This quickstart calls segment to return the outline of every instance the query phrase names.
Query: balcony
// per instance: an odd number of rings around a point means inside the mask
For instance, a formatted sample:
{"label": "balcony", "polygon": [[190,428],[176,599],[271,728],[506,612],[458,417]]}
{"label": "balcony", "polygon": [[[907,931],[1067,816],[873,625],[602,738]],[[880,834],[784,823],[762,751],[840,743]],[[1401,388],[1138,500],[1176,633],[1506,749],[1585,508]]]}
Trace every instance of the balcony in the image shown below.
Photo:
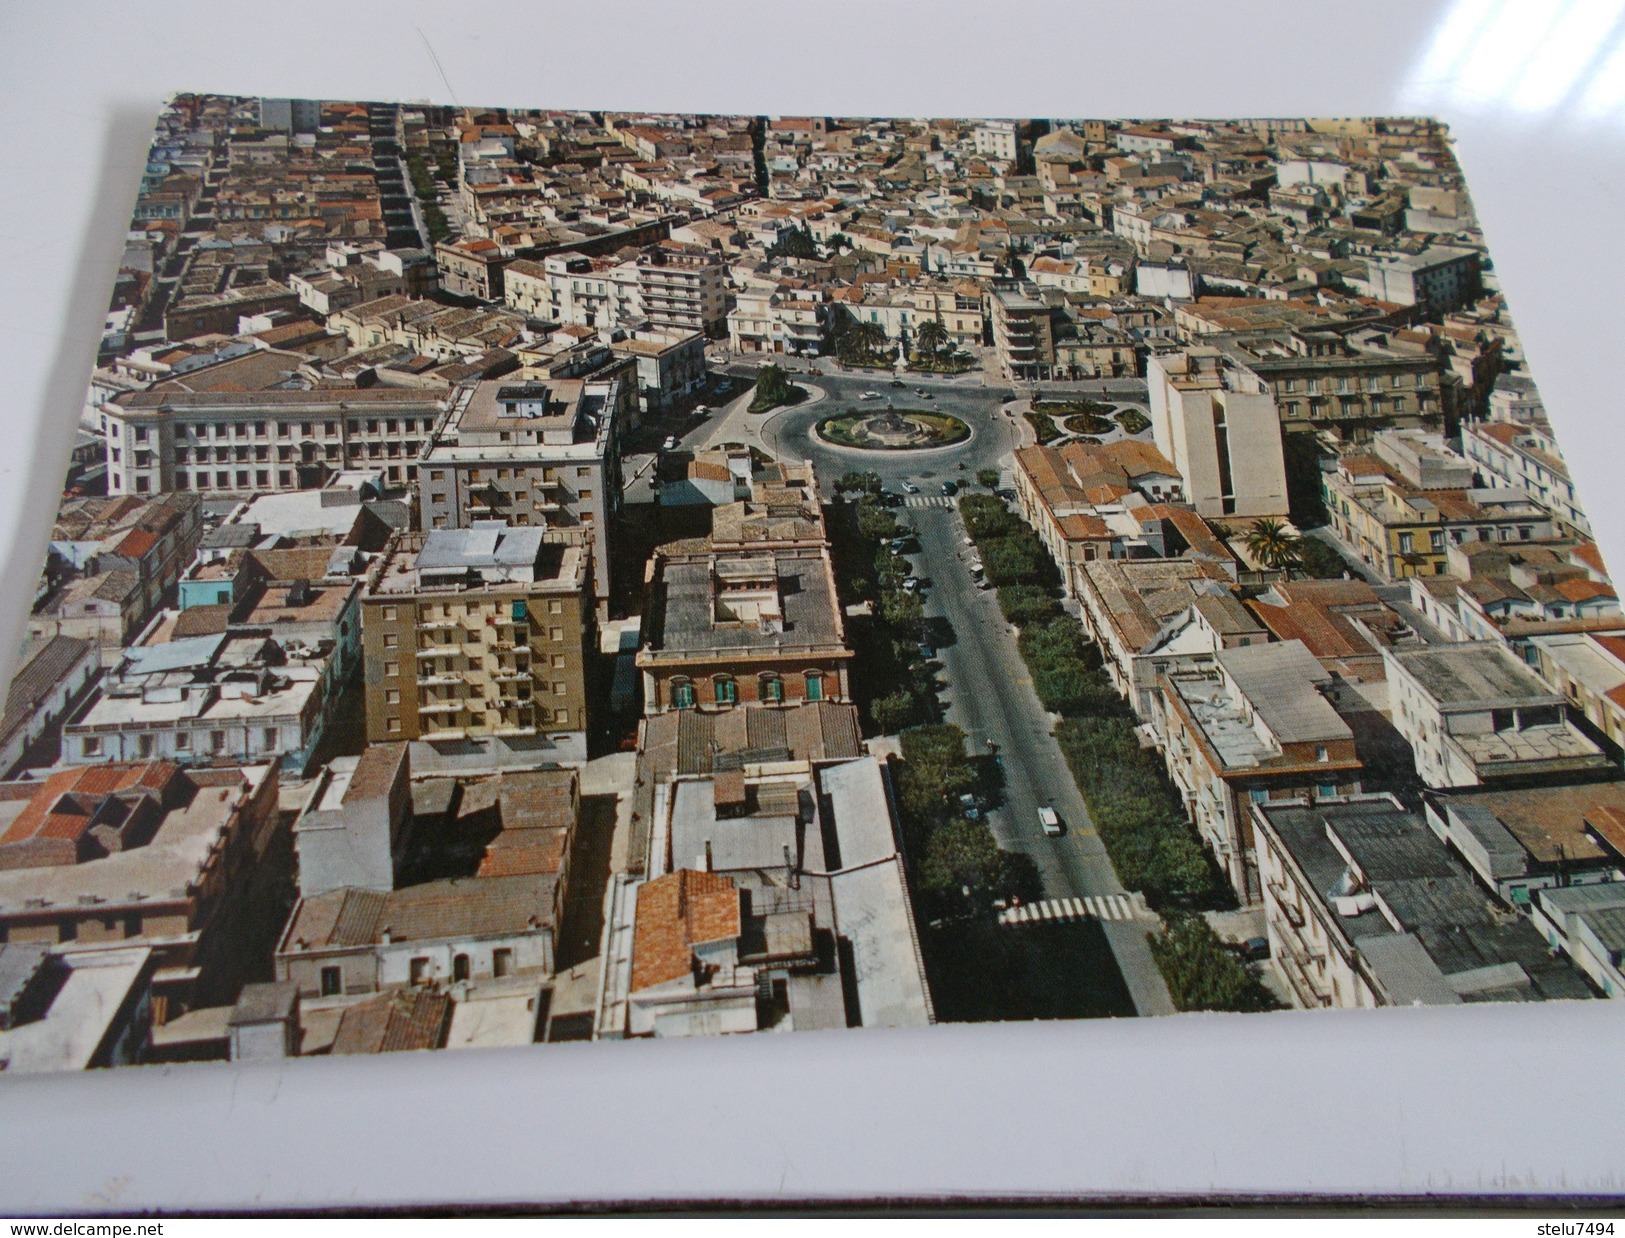
{"label": "balcony", "polygon": [[417,712],[421,715],[454,714],[462,712],[465,708],[464,703],[457,701],[431,701],[420,704]]}

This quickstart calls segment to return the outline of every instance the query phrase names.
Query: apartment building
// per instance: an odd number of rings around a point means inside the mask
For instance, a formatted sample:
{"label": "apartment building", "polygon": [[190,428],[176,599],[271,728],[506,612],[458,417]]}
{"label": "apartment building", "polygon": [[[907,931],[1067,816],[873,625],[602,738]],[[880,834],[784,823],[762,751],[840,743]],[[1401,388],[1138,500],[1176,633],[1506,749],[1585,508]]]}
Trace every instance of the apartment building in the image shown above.
{"label": "apartment building", "polygon": [[543,529],[481,520],[466,529],[438,529],[396,536],[370,571],[362,598],[362,632],[368,740],[372,742],[490,736],[543,738],[559,758],[583,759],[589,712],[589,668],[596,645],[589,546],[548,541]]}
{"label": "apartment building", "polygon": [[1153,355],[1148,362],[1147,381],[1154,439],[1159,450],[1172,462],[1182,480],[1184,497],[1205,518],[1286,517],[1289,508],[1279,415],[1267,385],[1256,375],[1233,364],[1216,349],[1191,348],[1181,352]]}
{"label": "apartment building", "polygon": [[1413,333],[1366,327],[1341,332],[1296,330],[1222,339],[1218,344],[1234,363],[1256,375],[1274,396],[1283,429],[1289,432],[1324,432],[1340,440],[1364,442],[1381,428],[1440,428],[1443,416],[1440,367],[1435,340]]}
{"label": "apartment building", "polygon": [[994,344],[1003,376],[1016,380],[1033,380],[1050,377],[1055,363],[1055,343],[1051,319],[1053,311],[1046,303],[1016,287],[998,287],[993,290],[990,300]]}
{"label": "apartment building", "polygon": [[1332,675],[1302,643],[1296,640],[1217,650],[1208,666],[1174,667],[1158,678],[1151,723],[1189,816],[1245,906],[1262,898],[1249,807],[1253,803],[1338,801],[1359,796],[1362,765],[1353,733],[1330,699]]}
{"label": "apartment building", "polygon": [[593,589],[605,614],[609,592],[611,527],[622,496],[620,446],[622,429],[637,395],[620,377],[605,379],[565,379],[518,383],[482,382],[457,394],[445,421],[425,447],[419,467],[421,526],[426,531],[472,527],[475,522],[495,520],[546,531],[548,540],[571,540],[590,548]]}
{"label": "apartment building", "polygon": [[1483,641],[1429,645],[1421,648],[1383,650],[1395,728],[1413,749],[1418,776],[1432,788],[1472,786],[1515,778],[1593,774],[1609,766],[1606,756],[1568,717],[1564,696],[1552,690],[1500,643]]}
{"label": "apartment building", "polygon": [[1472,463],[1449,449],[1441,437],[1412,431],[1385,431],[1374,436],[1370,450],[1342,455],[1336,471],[1322,474],[1322,490],[1332,529],[1364,562],[1392,580],[1448,575],[1450,548],[1473,542],[1514,543],[1551,539],[1557,527],[1545,508],[1520,489],[1474,487]]}
{"label": "apartment building", "polygon": [[1592,996],[1579,972],[1552,953],[1527,919],[1498,909],[1420,819],[1390,799],[1312,806],[1252,806],[1272,963],[1301,1009],[1460,1004],[1477,1001],[1578,999]]}
{"label": "apartment building", "polygon": [[672,554],[658,553],[653,564],[637,666],[643,673],[645,713],[657,714],[676,709],[726,710],[756,702],[787,706],[806,701],[849,701],[848,665],[853,655],[844,642],[844,623],[828,548],[743,549]]}
{"label": "apartment building", "polygon": [[667,244],[650,247],[636,261],[637,290],[642,314],[655,328],[699,333],[708,338],[717,338],[725,332],[728,310],[724,267],[720,258],[709,251],[696,247]]}
{"label": "apartment building", "polygon": [[510,259],[495,242],[487,239],[460,239],[440,242],[435,249],[441,289],[451,294],[490,302],[503,300],[504,287],[503,280],[504,270]]}
{"label": "apartment building", "polygon": [[1462,426],[1462,452],[1484,478],[1486,485],[1523,491],[1544,506],[1560,523],[1562,532],[1584,538],[1592,537],[1590,520],[1577,500],[1569,470],[1549,426],[1542,422],[1483,421]]}
{"label": "apartment building", "polygon": [[442,398],[431,392],[377,387],[299,390],[130,393],[105,404],[99,413],[106,444],[110,495],[152,495],[173,491],[194,492],[205,497],[321,488],[335,473],[366,467],[381,472],[391,487],[403,487],[416,479],[418,456],[443,412]]}

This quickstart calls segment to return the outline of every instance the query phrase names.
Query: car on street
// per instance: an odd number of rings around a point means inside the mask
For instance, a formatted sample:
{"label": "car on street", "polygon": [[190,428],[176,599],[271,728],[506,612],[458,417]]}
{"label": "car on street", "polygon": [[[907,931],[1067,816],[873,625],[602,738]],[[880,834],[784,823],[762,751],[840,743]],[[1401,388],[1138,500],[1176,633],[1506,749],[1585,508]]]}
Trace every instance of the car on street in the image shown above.
{"label": "car on street", "polygon": [[911,481],[905,481],[901,483],[905,493],[912,494],[919,494],[919,487]]}
{"label": "car on street", "polygon": [[889,385],[893,388],[904,388],[906,385],[901,379],[893,379]]}
{"label": "car on street", "polygon": [[693,416],[697,418],[703,418],[707,416],[710,410],[705,404],[697,404],[693,410]]}
{"label": "car on street", "polygon": [[668,435],[665,439],[663,445],[663,450],[671,451],[676,449],[679,445],[679,441],[677,437],[673,435]]}
{"label": "car on street", "polygon": [[957,491],[958,487],[957,483],[951,480],[947,480],[942,483],[941,491],[944,496],[953,496]]}
{"label": "car on street", "polygon": [[969,820],[978,820],[981,814],[975,796],[969,792],[960,794],[959,801],[962,815]]}
{"label": "car on street", "polygon": [[1044,834],[1048,836],[1059,836],[1062,832],[1062,826],[1059,816],[1051,806],[1043,806],[1038,809],[1038,819]]}
{"label": "car on street", "polygon": [[1244,958],[1250,961],[1260,961],[1268,959],[1271,954],[1270,942],[1267,937],[1262,936],[1251,938],[1239,945],[1238,951]]}
{"label": "car on street", "polygon": [[920,582],[917,578],[910,576],[903,582],[903,589],[908,592],[917,592],[920,587]]}
{"label": "car on street", "polygon": [[860,394],[860,399],[865,400],[876,400],[882,398],[881,393],[873,391],[867,391]]}

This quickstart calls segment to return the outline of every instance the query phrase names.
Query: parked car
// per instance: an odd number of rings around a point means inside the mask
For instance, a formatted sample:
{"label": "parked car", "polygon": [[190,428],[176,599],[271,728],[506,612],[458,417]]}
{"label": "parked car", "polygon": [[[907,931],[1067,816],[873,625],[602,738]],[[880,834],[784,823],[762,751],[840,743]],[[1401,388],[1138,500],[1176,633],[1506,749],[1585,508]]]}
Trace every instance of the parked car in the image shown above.
{"label": "parked car", "polygon": [[675,435],[670,435],[665,438],[663,445],[663,450],[671,451],[676,449],[679,445],[679,440]]}
{"label": "parked car", "polygon": [[919,494],[919,487],[911,481],[904,481],[901,486],[907,494]]}
{"label": "parked car", "polygon": [[889,385],[893,388],[903,388],[907,385],[900,379],[893,379]]}
{"label": "parked car", "polygon": [[942,483],[942,495],[952,497],[957,492],[958,486],[955,481],[949,480]]}
{"label": "parked car", "polygon": [[1045,836],[1058,836],[1064,831],[1059,817],[1055,810],[1048,806],[1038,808],[1038,819]]}
{"label": "parked car", "polygon": [[918,652],[921,658],[927,661],[933,660],[935,653],[934,649],[930,643],[922,641],[918,646]]}
{"label": "parked car", "polygon": [[865,400],[877,400],[882,398],[881,393],[873,391],[867,391],[860,394],[860,399]]}
{"label": "parked car", "polygon": [[703,418],[707,416],[710,410],[706,404],[697,404],[693,410],[693,416],[697,418]]}
{"label": "parked car", "polygon": [[1271,954],[1270,942],[1267,937],[1262,936],[1249,939],[1240,945],[1239,952],[1244,958],[1250,961],[1261,961],[1269,958]]}
{"label": "parked car", "polygon": [[903,584],[903,589],[908,592],[917,592],[920,587],[920,581],[916,578],[911,576],[906,579]]}
{"label": "parked car", "polygon": [[960,795],[959,800],[962,815],[969,820],[978,820],[981,814],[975,796],[971,793],[967,792]]}

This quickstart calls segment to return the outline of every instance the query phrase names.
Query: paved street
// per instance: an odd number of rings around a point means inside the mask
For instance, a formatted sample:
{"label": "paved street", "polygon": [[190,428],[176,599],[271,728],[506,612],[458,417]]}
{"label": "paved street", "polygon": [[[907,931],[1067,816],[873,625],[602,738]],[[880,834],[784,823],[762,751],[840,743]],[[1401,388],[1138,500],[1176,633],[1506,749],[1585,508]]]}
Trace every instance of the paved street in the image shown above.
{"label": "paved street", "polygon": [[[910,513],[922,549],[914,558],[917,574],[932,582],[924,608],[940,643],[938,655],[946,682],[947,719],[966,731],[972,752],[984,751],[989,738],[997,745],[1005,780],[1003,804],[988,813],[989,824],[1002,847],[1029,855],[1037,866],[1048,899],[1119,895],[1125,892],[1094,829],[1052,731],[1053,719],[1042,709],[1016,648],[1013,632],[998,609],[995,590],[976,590],[969,577],[963,527],[956,512],[938,508]],[[1174,1008],[1144,938],[1154,921],[1105,921],[1102,925],[1139,1014],[1173,1013]],[[1045,837],[1037,819],[1039,807],[1054,806],[1066,828],[1062,837]]]}

